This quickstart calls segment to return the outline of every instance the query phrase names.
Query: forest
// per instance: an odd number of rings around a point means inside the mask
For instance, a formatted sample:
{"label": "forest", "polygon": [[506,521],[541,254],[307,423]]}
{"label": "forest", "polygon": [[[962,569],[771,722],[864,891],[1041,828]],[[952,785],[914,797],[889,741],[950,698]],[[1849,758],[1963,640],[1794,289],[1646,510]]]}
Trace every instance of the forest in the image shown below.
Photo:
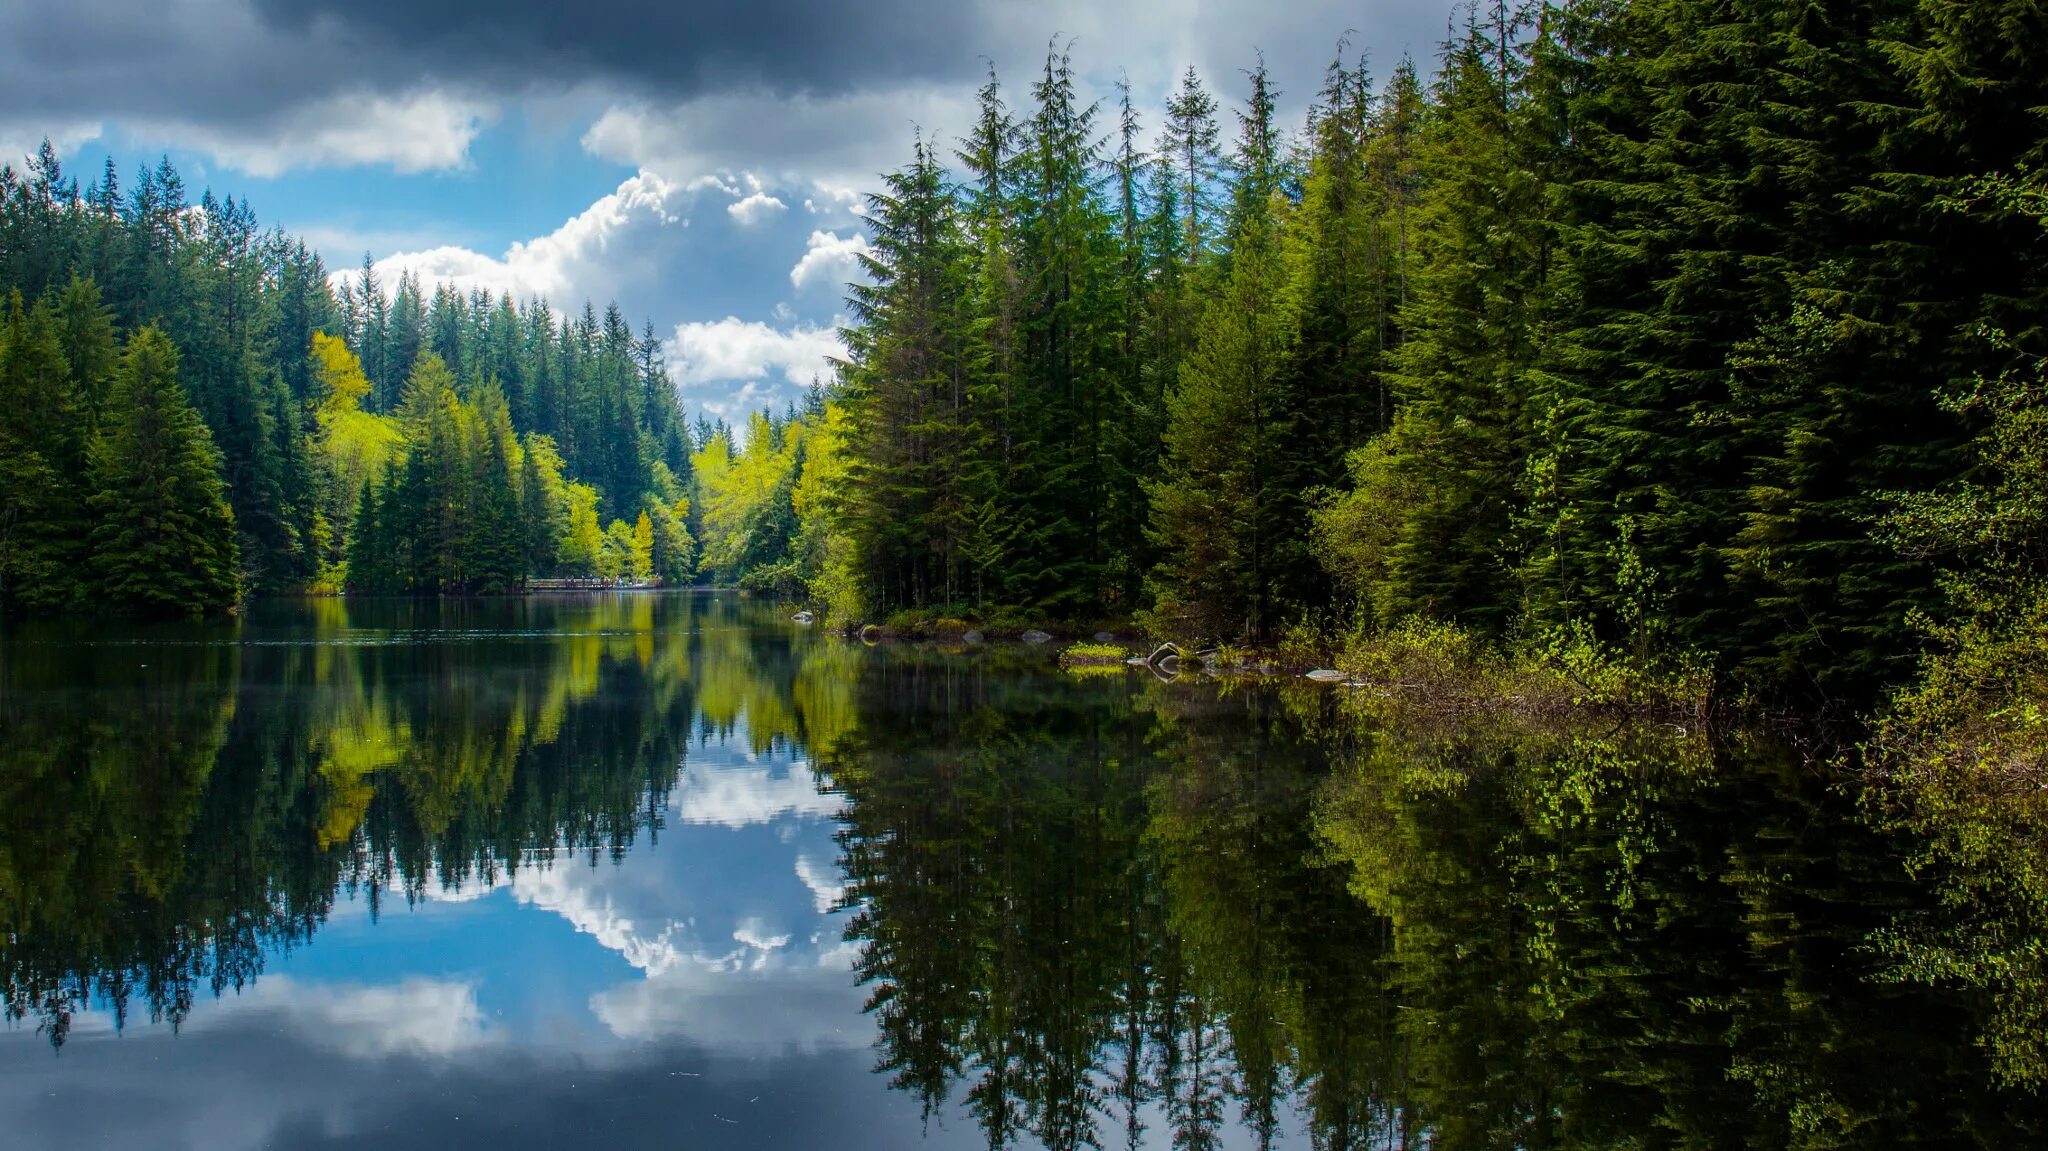
{"label": "forest", "polygon": [[690,447],[730,432],[686,429],[650,326],[636,337],[617,307],[557,316],[546,302],[466,297],[445,286],[427,297],[414,277],[387,287],[369,264],[337,290],[318,256],[280,231],[261,232],[249,204],[204,193],[195,205],[169,161],[139,173],[125,191],[113,164],[82,191],[47,145],[22,174],[0,170],[0,290],[8,293],[0,344],[0,600],[15,611],[113,610],[166,615],[227,608],[248,594],[300,592],[506,592],[539,575],[689,581],[696,569],[688,526]]}
{"label": "forest", "polygon": [[2048,194],[2040,179],[2048,18],[2019,0],[1864,0],[1821,7],[1668,0],[1492,1],[1458,10],[1435,60],[1374,66],[1340,42],[1299,126],[1278,121],[1279,85],[1255,55],[1224,85],[1188,70],[1154,126],[1130,90],[1093,102],[1063,40],[1021,87],[990,73],[964,139],[919,138],[866,204],[871,253],[850,293],[845,355],[802,407],[727,428],[680,412],[651,327],[636,337],[622,315],[381,283],[368,262],[338,290],[305,245],[258,229],[247,203],[188,198],[167,162],[122,188],[112,168],[82,191],[50,151],[0,178],[0,288],[13,291],[0,350],[0,595],[15,610],[207,608],[278,590],[488,594],[549,574],[746,586],[815,602],[843,623],[909,615],[1131,621],[1162,638],[1262,645],[1305,627],[1370,634],[1434,620],[1500,643],[1645,661],[1700,652],[1734,694],[1859,705],[1912,676],[1931,643],[1952,673],[1945,700],[2013,689],[2010,668],[2038,666],[2043,508],[2040,368]]}
{"label": "forest", "polygon": [[1807,701],[1860,700],[1910,674],[1930,632],[2006,635],[2039,597],[2039,370],[2043,248],[2041,14],[2026,4],[1899,1],[1797,7],[1654,0],[1527,5],[1499,1],[1464,11],[1429,76],[1402,60],[1379,81],[1340,45],[1299,132],[1275,123],[1275,82],[1253,58],[1230,113],[1191,70],[1150,138],[1130,100],[1085,104],[1062,45],[1014,105],[991,77],[974,133],[953,152],[924,141],[871,203],[875,247],[841,386],[851,537],[824,586],[858,588],[867,610],[993,600],[1079,615],[1136,611],[1158,635],[1268,643],[1305,618],[1375,632],[1429,619],[1531,647],[1588,646],[1624,659],[1703,651],[1732,690]]}

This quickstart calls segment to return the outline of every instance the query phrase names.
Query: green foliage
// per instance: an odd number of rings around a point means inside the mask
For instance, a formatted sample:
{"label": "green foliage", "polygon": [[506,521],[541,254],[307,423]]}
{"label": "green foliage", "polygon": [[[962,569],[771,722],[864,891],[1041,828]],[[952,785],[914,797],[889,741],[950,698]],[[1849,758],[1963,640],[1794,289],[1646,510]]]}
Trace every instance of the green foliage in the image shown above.
{"label": "green foliage", "polygon": [[[522,306],[442,286],[429,295],[409,274],[387,289],[370,266],[335,292],[317,255],[280,233],[261,234],[247,202],[204,195],[195,207],[168,161],[141,172],[124,196],[112,168],[82,195],[46,148],[31,179],[0,171],[0,289],[14,293],[0,349],[0,608],[51,612],[89,606],[86,560],[97,524],[82,487],[97,440],[112,437],[128,415],[110,407],[120,338],[154,325],[175,353],[176,383],[208,431],[236,531],[235,579],[249,590],[514,591],[532,575],[594,571],[596,549],[580,521],[572,531],[570,485],[581,484],[610,518],[674,520],[690,443],[651,328],[636,340],[616,307],[560,321],[543,301]],[[654,521],[669,579],[689,578],[687,527]],[[202,520],[215,511],[202,503],[185,511]]]}
{"label": "green foliage", "polygon": [[1339,50],[1293,152],[1282,149],[1264,69],[1252,69],[1233,163],[1221,163],[1215,101],[1191,71],[1169,100],[1161,139],[1147,158],[1127,93],[1106,150],[1095,145],[1060,49],[1016,116],[991,77],[954,186],[925,145],[874,201],[872,282],[855,289],[849,363],[835,389],[854,427],[840,525],[863,553],[850,573],[871,610],[959,601],[1061,614],[1140,611],[1155,631],[1188,638],[1269,643],[1295,619],[1336,608],[1384,630],[1416,617],[1452,622],[1509,645],[1583,653],[1582,674],[1628,662],[1652,677],[1708,672],[1743,696],[1858,705],[1904,674],[1935,585],[1921,558],[1868,544],[1887,491],[1924,492],[1968,470],[1971,412],[1945,411],[1934,397],[1987,367],[1986,350],[1956,334],[1986,320],[2035,341],[2044,303],[2042,197],[2024,174],[2043,157],[2040,24],[2022,6],[1863,2],[1819,20],[1803,9],[1669,0],[1559,5],[1502,1],[1471,10],[1428,78],[1404,61],[1378,89]]}
{"label": "green foliage", "polygon": [[76,601],[81,590],[77,578],[86,554],[87,505],[75,482],[85,474],[92,440],[90,410],[81,410],[57,312],[47,298],[26,311],[20,293],[12,294],[0,336],[0,481],[0,603],[43,610],[65,607]]}
{"label": "green foliage", "polygon": [[104,434],[93,444],[89,502],[94,515],[90,569],[94,597],[109,607],[151,614],[174,614],[224,609],[239,599],[234,518],[220,478],[221,459],[208,431],[178,385],[178,357],[168,338],[153,328],[140,329],[129,338],[110,392]]}
{"label": "green foliage", "polygon": [[[1947,397],[1953,411],[1984,416],[1988,425],[1977,443],[1982,472],[1933,492],[1898,494],[1885,533],[1902,552],[1940,564],[1947,611],[1920,618],[1935,644],[1915,683],[1894,693],[1864,753],[1883,785],[1874,795],[1881,816],[1913,832],[1921,843],[1911,865],[1939,889],[1950,914],[1902,923],[1879,940],[1893,979],[1971,989],[1995,1005],[1981,1036],[2002,1079],[2031,1086],[2048,1080],[2048,1047],[2041,1042],[2048,1011],[2048,968],[2036,943],[2048,919],[2048,856],[2042,851],[2048,816],[2048,587],[2048,552],[2042,547],[2048,516],[2048,364],[2023,356],[2015,365]],[[1992,345],[2011,351],[2010,340],[1992,332]]]}

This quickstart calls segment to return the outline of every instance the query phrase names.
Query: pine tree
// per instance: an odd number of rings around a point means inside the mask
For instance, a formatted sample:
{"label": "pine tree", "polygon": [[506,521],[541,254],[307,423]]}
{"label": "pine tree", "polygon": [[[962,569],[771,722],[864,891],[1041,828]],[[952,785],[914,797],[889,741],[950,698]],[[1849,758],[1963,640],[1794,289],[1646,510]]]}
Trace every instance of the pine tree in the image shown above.
{"label": "pine tree", "polygon": [[1182,231],[1180,249],[1189,264],[1199,263],[1209,252],[1216,233],[1216,185],[1221,174],[1220,131],[1216,118],[1217,103],[1205,88],[1192,65],[1185,71],[1178,90],[1166,106],[1166,133],[1161,143],[1162,162],[1171,168],[1174,197],[1180,208]]}
{"label": "pine tree", "polygon": [[1324,558],[1382,624],[1419,614],[1504,631],[1521,605],[1510,575],[1527,458],[1536,451],[1536,416],[1529,411],[1552,242],[1543,164],[1521,50],[1495,40],[1521,26],[1503,10],[1497,21],[1473,25],[1449,53],[1414,160],[1427,186],[1412,215],[1413,274],[1403,276],[1407,301],[1398,316],[1403,341],[1388,359],[1395,404],[1390,429],[1352,460],[1353,492],[1324,513]]}
{"label": "pine tree", "polygon": [[96,426],[119,361],[119,346],[110,311],[104,304],[98,287],[91,279],[74,277],[58,297],[55,308],[60,340],[85,419],[88,436]]}
{"label": "pine tree", "polygon": [[958,552],[963,504],[960,461],[971,442],[965,424],[969,365],[966,327],[959,306],[963,298],[964,251],[955,209],[936,158],[920,140],[911,166],[885,178],[888,191],[868,198],[872,254],[862,257],[872,283],[853,287],[849,303],[863,327],[849,331],[846,396],[862,466],[850,476],[850,515],[863,550],[863,568],[882,603],[915,605],[949,602],[966,590],[966,572]]}
{"label": "pine tree", "polygon": [[0,468],[10,481],[0,498],[0,602],[33,610],[54,610],[76,603],[82,589],[77,576],[85,555],[87,509],[75,485],[85,472],[91,419],[77,396],[62,337],[62,321],[47,297],[25,311],[20,293],[13,293],[0,337]]}
{"label": "pine tree", "polygon": [[110,417],[91,454],[92,572],[95,595],[109,607],[156,615],[218,610],[233,605],[238,597],[235,525],[220,474],[221,460],[208,432],[177,382],[177,354],[167,337],[153,328],[142,328],[129,338],[107,403]]}
{"label": "pine tree", "polygon": [[1017,602],[1071,615],[1094,610],[1102,601],[1102,579],[1106,568],[1104,426],[1116,416],[1110,384],[1116,377],[1118,310],[1114,272],[1118,259],[1114,225],[1099,196],[1100,154],[1095,134],[1096,106],[1080,104],[1072,62],[1064,50],[1049,50],[1041,78],[1033,85],[1034,107],[1020,159],[1015,246],[1020,287],[1018,375],[1007,415],[1012,456],[1001,512],[1012,538],[1002,562],[1001,582]]}
{"label": "pine tree", "polygon": [[468,549],[463,565],[470,590],[483,594],[502,594],[520,590],[527,576],[527,546],[513,461],[516,448],[508,404],[495,382],[483,386],[475,401],[477,444],[470,450],[475,462],[472,476],[474,520],[465,536]]}
{"label": "pine tree", "polygon": [[1280,218],[1274,202],[1281,178],[1271,92],[1262,67],[1251,74],[1252,90],[1241,123],[1226,280],[1202,315],[1200,339],[1169,398],[1163,475],[1152,487],[1154,540],[1165,557],[1155,575],[1155,622],[1170,634],[1220,639],[1265,638],[1280,624],[1288,596],[1288,549],[1303,547],[1306,532],[1284,528],[1289,517],[1302,515],[1299,493],[1281,489],[1279,459],[1289,451],[1283,420],[1290,408],[1289,367],[1298,322],[1286,294]]}

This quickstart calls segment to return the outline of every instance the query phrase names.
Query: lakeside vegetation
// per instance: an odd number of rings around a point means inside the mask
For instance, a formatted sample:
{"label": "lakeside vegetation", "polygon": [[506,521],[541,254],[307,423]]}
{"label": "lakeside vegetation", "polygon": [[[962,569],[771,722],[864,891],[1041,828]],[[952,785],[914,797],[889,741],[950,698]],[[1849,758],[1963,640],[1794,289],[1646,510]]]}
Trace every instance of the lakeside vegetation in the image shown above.
{"label": "lakeside vegetation", "polygon": [[1891,779],[2016,780],[2038,775],[2042,604],[2041,318],[2048,303],[2044,24],[2026,3],[1868,0],[1823,9],[1683,0],[1494,1],[1461,9],[1434,61],[1366,62],[1340,44],[1298,127],[1278,122],[1276,83],[1254,56],[1227,99],[1190,69],[1151,126],[1132,92],[1092,104],[1062,43],[1021,87],[991,73],[965,139],[920,139],[866,204],[871,242],[840,361],[802,407],[725,428],[680,413],[651,328],[635,337],[617,307],[558,316],[547,305],[328,273],[302,243],[259,230],[247,203],[188,195],[167,162],[122,185],[112,167],[82,191],[50,149],[0,179],[0,287],[12,291],[0,340],[0,597],[10,611],[211,610],[261,591],[494,592],[561,575],[737,585],[810,601],[835,622],[1129,620],[1157,638],[1277,650],[1306,634],[1357,677],[1400,681],[1402,660],[1428,660],[1475,691],[1574,700],[1725,700],[1847,715],[1889,704],[1871,762]]}
{"label": "lakeside vegetation", "polygon": [[601,576],[688,582],[697,572],[690,528],[692,449],[730,435],[729,428],[686,429],[650,327],[636,338],[617,307],[558,316],[545,303],[437,289],[429,298],[411,276],[385,286],[369,265],[336,288],[317,254],[279,231],[262,232],[248,203],[204,193],[195,204],[169,161],[141,171],[125,189],[112,163],[83,190],[47,144],[23,172],[0,170],[0,289],[7,306],[0,338],[0,606],[12,612],[127,612],[156,615],[219,610],[250,594],[313,591],[499,592],[538,576]]}
{"label": "lakeside vegetation", "polygon": [[1982,193],[1986,177],[2024,170],[2043,142],[2033,58],[2042,30],[2002,4],[1864,3],[1816,9],[1651,2],[1485,5],[1469,12],[1429,76],[1398,62],[1378,81],[1340,49],[1298,134],[1274,122],[1273,80],[1255,63],[1246,73],[1228,145],[1216,98],[1190,73],[1153,143],[1130,105],[1089,106],[1059,45],[1014,108],[992,78],[967,141],[922,143],[871,204],[875,248],[840,391],[851,455],[846,516],[856,542],[823,586],[858,589],[866,613],[952,602],[1022,604],[1079,618],[1122,609],[1173,638],[1271,644],[1292,622],[1322,611],[1384,629],[1421,617],[1519,647],[1581,642],[1630,657],[1703,652],[1732,694],[1858,704],[1911,673],[1921,642],[1914,615],[1941,610],[1936,563],[1877,538],[1897,493],[1928,493],[1973,474],[1983,413],[1942,401],[1980,375],[1997,375],[2039,328],[2042,236],[2022,203]]}

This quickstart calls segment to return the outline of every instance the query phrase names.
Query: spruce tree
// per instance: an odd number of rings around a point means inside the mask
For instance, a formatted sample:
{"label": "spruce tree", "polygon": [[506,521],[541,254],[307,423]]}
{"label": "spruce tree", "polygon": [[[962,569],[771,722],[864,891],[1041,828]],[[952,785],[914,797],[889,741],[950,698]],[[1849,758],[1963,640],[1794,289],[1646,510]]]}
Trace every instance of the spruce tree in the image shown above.
{"label": "spruce tree", "polygon": [[1169,634],[1215,639],[1267,638],[1281,622],[1290,567],[1305,567],[1287,553],[1305,545],[1305,531],[1282,526],[1299,510],[1300,493],[1281,489],[1279,459],[1291,450],[1284,416],[1291,408],[1289,359],[1296,339],[1296,316],[1287,295],[1281,247],[1282,216],[1275,203],[1281,176],[1271,93],[1262,68],[1252,72],[1252,93],[1241,115],[1226,278],[1202,315],[1200,339],[1169,398],[1163,476],[1151,486],[1154,540],[1164,557],[1154,577],[1156,623]]}
{"label": "spruce tree", "polygon": [[85,476],[90,435],[89,416],[77,395],[62,340],[62,322],[48,298],[25,310],[19,293],[12,293],[0,337],[0,466],[10,482],[0,500],[0,601],[31,610],[56,610],[76,603],[82,589],[78,577],[86,549],[87,509],[77,484]]}
{"label": "spruce tree", "polygon": [[1542,150],[1522,52],[1495,39],[1519,26],[1503,13],[1498,22],[1472,25],[1448,54],[1413,161],[1426,187],[1409,216],[1415,268],[1403,277],[1407,301],[1397,314],[1403,342],[1386,357],[1394,403],[1389,430],[1352,460],[1353,492],[1324,513],[1324,558],[1381,624],[1417,615],[1462,621],[1498,632],[1508,628],[1521,604],[1511,576],[1527,458],[1535,448],[1530,396],[1537,367],[1551,234]]}
{"label": "spruce tree", "polygon": [[177,614],[219,610],[238,600],[236,533],[221,476],[221,460],[208,432],[177,381],[177,353],[163,333],[146,326],[129,337],[108,401],[109,416],[91,454],[90,503],[95,518],[90,568],[95,596],[108,607],[148,614]]}
{"label": "spruce tree", "polygon": [[965,505],[961,459],[969,449],[967,331],[962,313],[964,254],[955,207],[935,155],[920,141],[910,167],[884,178],[888,191],[870,197],[868,217],[874,252],[863,258],[871,283],[854,287],[849,302],[863,326],[850,332],[846,395],[861,464],[850,476],[849,514],[863,553],[862,565],[881,603],[916,605],[949,602],[967,591],[966,571],[960,553]]}

